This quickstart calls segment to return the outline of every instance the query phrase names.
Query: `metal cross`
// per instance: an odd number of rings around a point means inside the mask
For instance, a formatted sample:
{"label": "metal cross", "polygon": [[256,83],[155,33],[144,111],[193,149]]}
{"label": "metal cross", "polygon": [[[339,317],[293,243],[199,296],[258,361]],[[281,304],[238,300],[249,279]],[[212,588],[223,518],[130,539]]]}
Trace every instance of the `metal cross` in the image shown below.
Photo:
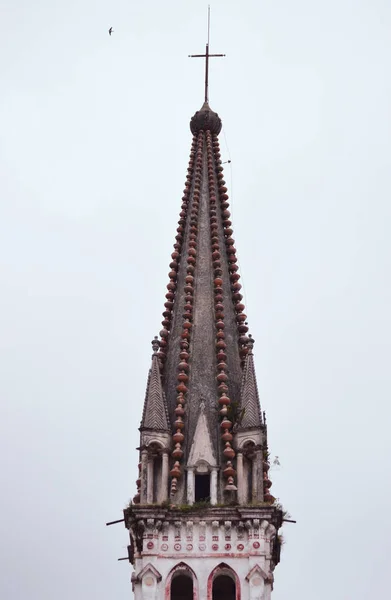
{"label": "metal cross", "polygon": [[208,103],[208,87],[209,65],[209,57],[225,57],[225,54],[210,54],[209,51],[210,27],[210,6],[208,6],[208,41],[207,41],[205,54],[188,55],[189,57],[206,58],[205,65],[205,102]]}

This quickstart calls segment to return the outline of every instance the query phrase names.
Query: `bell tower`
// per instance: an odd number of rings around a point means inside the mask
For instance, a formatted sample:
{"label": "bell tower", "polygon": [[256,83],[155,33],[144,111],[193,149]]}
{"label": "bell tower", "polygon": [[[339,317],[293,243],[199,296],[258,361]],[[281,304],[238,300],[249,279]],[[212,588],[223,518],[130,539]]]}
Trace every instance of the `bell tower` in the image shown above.
{"label": "bell tower", "polygon": [[133,566],[132,583],[135,600],[270,600],[273,587],[273,573],[280,556],[279,528],[284,518],[271,493],[266,422],[261,410],[254,364],[254,340],[250,334],[243,302],[229,204],[219,145],[219,134],[223,125],[219,115],[210,108],[208,100],[209,43],[205,51],[206,69],[204,105],[190,120],[192,139],[188,166],[171,260],[160,335],[155,337],[140,429],[139,470],[136,495],[124,512],[124,523],[130,534],[129,559]]}

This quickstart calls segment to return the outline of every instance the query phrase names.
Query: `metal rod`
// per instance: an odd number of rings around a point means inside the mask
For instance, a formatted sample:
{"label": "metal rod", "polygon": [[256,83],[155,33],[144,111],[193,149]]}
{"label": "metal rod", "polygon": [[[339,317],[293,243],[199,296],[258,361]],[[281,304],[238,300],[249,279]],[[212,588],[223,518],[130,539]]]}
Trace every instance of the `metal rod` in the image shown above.
{"label": "metal rod", "polygon": [[116,559],[119,561],[123,561],[125,560],[129,561],[129,557],[123,557],[125,558],[120,558]]}
{"label": "metal rod", "polygon": [[208,5],[208,39],[207,43],[209,47],[210,41],[210,5]]}
{"label": "metal rod", "polygon": [[109,526],[115,524],[120,523],[125,521],[124,517],[123,519],[116,520],[111,522],[107,522],[106,525],[107,526]]}
{"label": "metal rod", "polygon": [[283,522],[296,523],[298,522],[296,520],[284,519],[283,518]]}
{"label": "metal rod", "polygon": [[[227,55],[223,54],[210,54],[209,52],[208,56],[211,57],[224,57]],[[193,55],[188,55],[188,57],[198,57],[205,58],[206,55],[204,54],[195,54]]]}
{"label": "metal rod", "polygon": [[205,70],[205,101],[207,104],[208,100],[208,83],[209,63],[209,46],[210,45],[206,44],[206,50],[205,55],[206,59]]}

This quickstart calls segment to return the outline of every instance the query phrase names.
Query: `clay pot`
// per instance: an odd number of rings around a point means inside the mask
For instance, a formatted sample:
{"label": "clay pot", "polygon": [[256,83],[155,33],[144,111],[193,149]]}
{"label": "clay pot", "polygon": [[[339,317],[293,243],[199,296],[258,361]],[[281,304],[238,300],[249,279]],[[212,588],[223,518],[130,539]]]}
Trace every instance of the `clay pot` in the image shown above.
{"label": "clay pot", "polygon": [[184,439],[184,435],[182,434],[180,430],[176,430],[178,431],[173,435],[173,441],[176,443],[182,443]]}
{"label": "clay pot", "polygon": [[226,442],[226,446],[223,452],[224,456],[228,459],[232,460],[235,456],[235,452],[231,446],[230,445],[228,441]]}
{"label": "clay pot", "polygon": [[223,471],[224,477],[229,478],[227,477],[232,477],[234,476],[236,472],[231,463],[228,463],[226,468]]}

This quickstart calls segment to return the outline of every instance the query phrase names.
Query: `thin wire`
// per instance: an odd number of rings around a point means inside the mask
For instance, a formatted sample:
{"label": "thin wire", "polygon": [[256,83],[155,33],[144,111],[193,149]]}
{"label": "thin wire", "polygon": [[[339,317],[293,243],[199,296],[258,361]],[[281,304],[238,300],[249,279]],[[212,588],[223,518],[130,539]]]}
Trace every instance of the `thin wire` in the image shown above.
{"label": "thin wire", "polygon": [[[232,220],[234,220],[234,206],[233,183],[233,176],[232,163],[231,156],[228,144],[225,129],[224,127],[222,130],[229,160],[230,172],[230,191],[231,205],[230,203]],[[244,299],[244,303],[246,307],[246,312],[248,312],[248,307],[247,298],[244,281],[243,272],[240,261],[238,257],[238,266],[241,274],[242,286],[242,290]]]}
{"label": "thin wire", "polygon": [[208,46],[209,48],[210,38],[210,5],[208,5]]}

